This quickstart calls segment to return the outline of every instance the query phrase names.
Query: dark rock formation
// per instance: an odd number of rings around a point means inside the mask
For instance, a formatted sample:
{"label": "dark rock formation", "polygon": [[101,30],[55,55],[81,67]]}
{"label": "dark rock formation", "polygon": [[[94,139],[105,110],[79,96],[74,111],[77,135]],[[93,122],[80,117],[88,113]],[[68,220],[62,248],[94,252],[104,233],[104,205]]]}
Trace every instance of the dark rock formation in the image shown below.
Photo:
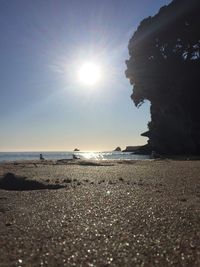
{"label": "dark rock formation", "polygon": [[131,97],[138,108],[145,100],[151,101],[151,120],[148,125],[149,130],[142,135],[149,138],[148,145],[148,149],[156,151],[163,154],[200,154],[200,107],[199,103],[200,95],[200,14],[200,0],[175,0],[167,6],[162,7],[157,15],[144,19],[140,24],[129,43],[129,49],[130,59],[126,61],[127,66],[126,75],[133,87],[133,93]]}
{"label": "dark rock formation", "polygon": [[118,152],[122,150],[120,149],[122,148],[118,147],[113,151],[118,151]]}
{"label": "dark rock formation", "polygon": [[140,147],[141,146],[127,146],[125,150],[121,151],[124,152],[133,152],[137,151]]}
{"label": "dark rock formation", "polygon": [[75,148],[74,151],[79,152],[77,151],[81,151],[77,148]]}

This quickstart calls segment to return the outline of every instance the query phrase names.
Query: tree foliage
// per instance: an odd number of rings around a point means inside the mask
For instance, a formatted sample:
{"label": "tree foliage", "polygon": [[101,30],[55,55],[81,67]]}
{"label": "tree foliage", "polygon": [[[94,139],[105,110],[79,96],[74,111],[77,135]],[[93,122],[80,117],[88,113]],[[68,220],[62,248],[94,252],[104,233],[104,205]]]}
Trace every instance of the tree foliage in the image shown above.
{"label": "tree foliage", "polygon": [[143,20],[134,34],[129,43],[129,49],[130,59],[126,61],[127,66],[126,75],[133,87],[133,93],[131,97],[136,106],[140,106],[147,98],[151,103],[151,121],[149,124],[149,131],[143,135],[149,136],[149,146],[152,150],[156,150],[161,153],[200,153],[200,54],[200,0],[175,0],[167,6],[162,7],[158,13],[154,17],[150,17]]}

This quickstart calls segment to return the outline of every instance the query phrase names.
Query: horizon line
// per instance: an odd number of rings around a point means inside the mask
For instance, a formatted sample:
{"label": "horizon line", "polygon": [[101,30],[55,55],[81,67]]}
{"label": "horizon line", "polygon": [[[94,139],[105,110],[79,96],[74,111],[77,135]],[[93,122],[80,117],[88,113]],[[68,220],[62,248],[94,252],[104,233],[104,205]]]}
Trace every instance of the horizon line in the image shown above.
{"label": "horizon line", "polygon": [[[81,150],[81,149],[78,151],[74,151],[74,149],[72,150],[47,150],[40,149],[36,150],[9,150],[5,151],[7,150],[3,150],[1,151],[0,149],[0,153],[18,153],[35,152],[44,152],[42,153],[49,152],[112,152],[116,149],[112,149],[105,150],[107,149],[101,150]],[[126,147],[133,146],[131,147],[142,146],[145,144],[142,145],[140,144],[138,145],[128,145],[124,148],[121,148],[121,151],[126,149]],[[119,146],[115,147],[117,148]]]}

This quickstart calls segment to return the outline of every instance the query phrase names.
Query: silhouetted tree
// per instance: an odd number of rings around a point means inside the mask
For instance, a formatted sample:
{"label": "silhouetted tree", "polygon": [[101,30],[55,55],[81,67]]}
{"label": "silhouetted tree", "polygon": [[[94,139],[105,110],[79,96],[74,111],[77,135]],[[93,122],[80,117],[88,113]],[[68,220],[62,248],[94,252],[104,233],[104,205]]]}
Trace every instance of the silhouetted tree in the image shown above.
{"label": "silhouetted tree", "polygon": [[147,18],[142,21],[130,41],[128,47],[129,49],[130,59],[126,61],[127,66],[126,75],[133,87],[133,93],[131,97],[138,108],[147,98],[151,103],[151,122],[148,123],[149,131],[142,135],[149,137],[148,145],[151,150],[155,150],[161,153],[171,153],[175,154],[188,153],[200,153],[200,51],[200,0],[175,0],[170,4],[160,9],[159,13],[152,17]]}

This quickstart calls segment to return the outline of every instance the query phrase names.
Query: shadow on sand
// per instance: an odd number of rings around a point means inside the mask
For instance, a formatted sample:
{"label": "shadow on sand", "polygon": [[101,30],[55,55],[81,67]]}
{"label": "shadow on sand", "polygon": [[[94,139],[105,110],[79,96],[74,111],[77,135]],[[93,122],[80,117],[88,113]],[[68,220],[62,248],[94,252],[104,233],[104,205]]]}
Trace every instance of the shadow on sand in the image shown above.
{"label": "shadow on sand", "polygon": [[48,190],[55,189],[63,188],[66,186],[55,184],[57,185],[51,184],[46,184],[33,180],[28,180],[27,177],[18,176],[12,173],[7,173],[2,177],[0,177],[0,189],[10,190],[21,191],[35,190],[50,189]]}

